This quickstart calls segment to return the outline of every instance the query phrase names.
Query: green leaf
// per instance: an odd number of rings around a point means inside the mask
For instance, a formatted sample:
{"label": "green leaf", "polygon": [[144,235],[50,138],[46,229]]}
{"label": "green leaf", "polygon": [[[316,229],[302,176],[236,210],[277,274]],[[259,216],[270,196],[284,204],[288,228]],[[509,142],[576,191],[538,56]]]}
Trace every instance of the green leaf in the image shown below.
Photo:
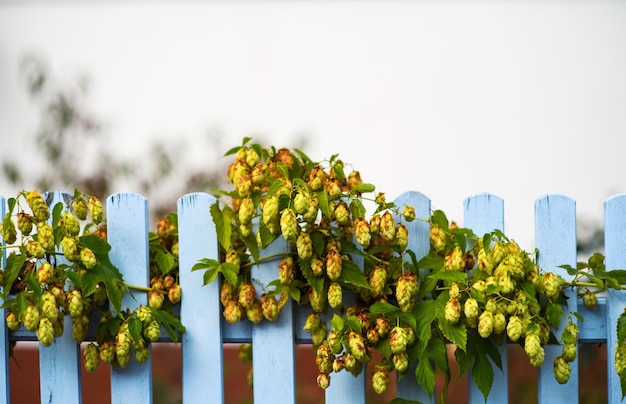
{"label": "green leaf", "polygon": [[410,400],[402,398],[395,398],[388,403],[390,404],[421,404],[423,403],[417,400]]}
{"label": "green leaf", "polygon": [[554,303],[548,303],[546,310],[546,318],[551,326],[558,328],[561,322],[563,314],[563,309],[561,305]]}
{"label": "green leaf", "polygon": [[460,322],[454,325],[449,322],[443,318],[439,318],[438,324],[439,328],[443,334],[450,342],[454,344],[458,347],[463,350],[467,350],[467,330],[464,324]]}
{"label": "green leaf", "polygon": [[425,351],[439,369],[443,371],[446,375],[449,380],[450,375],[447,352],[447,348],[445,342],[442,338],[431,338],[426,347]]}
{"label": "green leaf", "polygon": [[456,271],[440,271],[442,272],[432,273],[428,277],[436,280],[440,280],[452,282],[456,282],[463,283],[467,282],[468,278],[468,274],[466,272]]}
{"label": "green leaf", "polygon": [[380,303],[375,303],[370,306],[370,313],[373,314],[387,314],[400,311],[399,307],[393,305],[389,303],[383,302],[378,302]]}
{"label": "green leaf", "polygon": [[214,223],[216,227],[217,234],[219,243],[226,250],[230,249],[231,243],[231,234],[232,230],[231,225],[229,221],[225,220],[225,216],[219,206],[217,202],[212,204],[210,208],[210,212]]}
{"label": "green leaf", "polygon": [[370,287],[360,267],[353,262],[349,260],[343,260],[342,265],[341,280],[347,283],[357,286],[363,287],[369,289]]}
{"label": "green leaf", "polygon": [[617,320],[616,330],[617,334],[617,345],[626,341],[626,311],[621,313]]}
{"label": "green leaf", "polygon": [[63,208],[64,208],[63,204],[61,202],[57,202],[53,208],[52,213],[52,222],[51,226],[54,228],[58,226]]}
{"label": "green leaf", "polygon": [[344,327],[344,322],[342,318],[336,314],[332,314],[334,315],[330,321],[330,325],[334,328],[333,329],[340,332],[343,331]]}
{"label": "green leaf", "polygon": [[128,321],[128,326],[131,337],[136,341],[140,339],[141,339],[142,326],[142,322],[137,318],[135,317],[131,317]]}
{"label": "green leaf", "polygon": [[78,246],[81,247],[86,247],[90,249],[94,254],[98,260],[108,259],[108,254],[111,248],[107,241],[104,240],[99,237],[90,235],[79,237]]}
{"label": "green leaf", "polygon": [[219,272],[221,272],[228,282],[229,282],[233,285],[237,285],[238,269],[238,268],[235,264],[229,263],[221,263],[218,268]]}
{"label": "green leaf", "polygon": [[440,226],[445,230],[447,231],[448,229],[449,223],[447,218],[444,212],[440,210],[434,210],[431,216],[431,222]]}
{"label": "green leaf", "polygon": [[217,268],[211,268],[213,269],[209,269],[204,273],[203,278],[203,286],[209,284],[214,281],[217,276],[218,272]]}
{"label": "green leaf", "polygon": [[573,276],[577,274],[578,270],[578,268],[575,268],[570,265],[559,265],[558,267],[566,270],[568,274],[568,275]]}
{"label": "green leaf", "polygon": [[486,401],[492,386],[494,378],[494,372],[492,366],[485,355],[477,355],[475,358],[474,365],[472,368],[472,378],[479,389],[483,394]]}
{"label": "green leaf", "polygon": [[299,262],[301,271],[309,285],[315,290],[315,292],[319,294],[323,292],[324,283],[324,279],[322,277],[318,277],[314,276],[312,271],[311,266],[310,260],[303,260]]}
{"label": "green leaf", "polygon": [[417,321],[416,328],[416,333],[419,340],[426,341],[430,340],[431,336],[431,331],[432,323],[435,318],[435,301],[431,300],[420,300],[415,306],[414,312]]}
{"label": "green leaf", "polygon": [[7,202],[8,209],[7,213],[9,216],[10,217],[13,211],[17,201],[16,198],[12,198],[14,197],[10,198],[9,198]]}
{"label": "green leaf", "polygon": [[620,379],[620,383],[622,394],[622,402],[626,396],[626,369],[619,374]]}
{"label": "green leaf", "polygon": [[438,271],[444,267],[444,258],[438,255],[437,251],[432,250],[426,255],[421,259],[420,259],[418,263],[418,267],[424,269],[431,269],[435,271]]}
{"label": "green leaf", "polygon": [[165,310],[152,310],[152,314],[155,319],[163,326],[166,332],[169,337],[173,342],[177,343],[180,335],[181,335],[185,332],[185,328],[179,319],[169,312]]}
{"label": "green leaf", "polygon": [[259,248],[256,237],[254,233],[252,233],[243,239],[244,243],[248,249],[249,252],[255,262],[258,262],[260,258],[260,253]]}
{"label": "green leaf", "polygon": [[617,281],[617,283],[621,285],[626,284],[626,270],[615,269],[615,270],[606,271],[605,274],[606,276],[611,278]]}
{"label": "green leaf", "polygon": [[362,329],[361,324],[357,317],[355,316],[347,316],[345,320],[345,324],[352,330],[357,332],[360,334],[362,333]]}
{"label": "green leaf", "polygon": [[352,215],[352,219],[360,218],[364,218],[365,216],[366,211],[362,203],[359,199],[353,199],[350,203],[349,207]]}
{"label": "green leaf", "polygon": [[215,259],[204,258],[200,260],[192,267],[191,271],[194,271],[204,269],[216,268],[219,266],[219,262]]}
{"label": "green leaf", "polygon": [[331,218],[331,215],[329,207],[328,197],[327,193],[323,190],[321,190],[316,193],[319,202],[319,206],[323,215],[327,218]]}
{"label": "green leaf", "polygon": [[367,183],[361,183],[352,188],[351,193],[357,192],[366,193],[370,193],[375,191],[375,187],[373,184]]}
{"label": "green leaf", "polygon": [[322,255],[324,253],[325,245],[324,236],[321,232],[317,231],[314,231],[310,233],[310,235],[314,252],[318,254],[318,255]]}
{"label": "green leaf", "polygon": [[19,254],[11,254],[6,261],[6,266],[4,271],[3,284],[3,291],[5,298],[9,294],[11,287],[18,276],[24,263],[26,259],[25,255]]}
{"label": "green leaf", "polygon": [[425,358],[424,359],[418,360],[415,373],[416,380],[419,384],[431,397],[434,392],[436,387],[436,373],[434,368],[431,364],[430,361]]}
{"label": "green leaf", "polygon": [[174,255],[168,252],[159,251],[154,255],[154,260],[161,271],[162,274],[164,275],[170,272],[176,265],[176,259]]}

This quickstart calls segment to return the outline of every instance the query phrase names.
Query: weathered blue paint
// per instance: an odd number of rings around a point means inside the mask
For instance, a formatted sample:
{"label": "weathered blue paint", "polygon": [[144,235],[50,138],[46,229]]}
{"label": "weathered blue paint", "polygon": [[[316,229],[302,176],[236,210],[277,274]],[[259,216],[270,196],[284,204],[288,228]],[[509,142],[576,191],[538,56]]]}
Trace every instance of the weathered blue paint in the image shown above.
{"label": "weathered blue paint", "polygon": [[[148,212],[147,199],[137,194],[131,193],[120,193],[108,197],[106,205],[108,241],[111,246],[110,261],[121,271],[127,284],[145,287],[149,285]],[[111,391],[112,403],[152,403],[152,382],[151,359],[145,364],[139,364],[133,356],[129,365],[123,369],[111,371]],[[131,309],[147,304],[147,294],[133,291],[133,296],[126,294],[122,301],[122,309],[127,307]]]}
{"label": "weathered blue paint", "polygon": [[[72,323],[70,316],[64,316],[64,332],[62,336],[57,338],[49,348],[39,344],[40,378],[40,397],[42,403],[53,403],[82,402],[81,391],[81,362],[80,347],[74,340],[71,333]],[[49,203],[51,209],[59,202],[66,205],[69,195],[61,192],[55,192],[44,196]],[[68,262],[59,258],[58,263],[66,263]]]}
{"label": "weathered blue paint", "polygon": [[204,270],[191,271],[192,267],[201,259],[208,258],[219,260],[219,250],[215,227],[211,217],[209,208],[216,200],[213,196],[201,193],[187,194],[178,200],[179,250],[179,281],[184,294],[181,304],[181,320],[187,329],[182,338],[183,380],[183,402],[205,402],[224,403],[224,388],[222,366],[212,366],[223,362],[221,311],[219,293],[219,282],[213,282],[203,287]]}
{"label": "weathered blue paint", "polygon": [[[254,374],[254,381],[253,390],[255,402],[264,403],[295,403],[295,354],[294,313],[293,304],[290,298],[281,310],[276,320],[272,322],[265,321],[252,327],[253,361],[254,365],[262,364]],[[277,258],[269,260],[253,267],[251,273],[252,281],[256,289],[258,299],[264,292],[263,287],[278,277],[278,265],[282,255],[290,251],[289,243],[281,236],[265,249],[261,250],[261,257],[277,256]]]}
{"label": "weathered blue paint", "polygon": [[[409,242],[407,249],[411,250],[415,253],[418,260],[427,255],[430,249],[430,227],[427,221],[430,217],[431,213],[431,202],[429,198],[421,193],[413,191],[403,193],[394,202],[401,212],[405,205],[413,206],[416,216],[416,220],[405,224],[409,231]],[[407,370],[407,374],[398,382],[396,387],[398,397],[410,400],[415,400],[424,403],[436,403],[436,393],[431,396],[423,390],[414,377],[415,373],[415,368],[414,366]]]}
{"label": "weathered blue paint", "polygon": [[[539,251],[537,263],[543,270],[553,272],[567,280],[571,278],[565,269],[559,267],[559,265],[567,265],[576,266],[576,220],[575,201],[563,195],[548,195],[537,200],[535,204],[535,228],[536,246]],[[545,361],[538,374],[538,391],[540,403],[568,402],[578,402],[578,360],[571,363],[571,374],[568,382],[562,385],[555,380],[552,365],[556,357],[562,354],[562,345],[545,345]],[[577,312],[577,291],[569,287],[565,292],[568,299],[568,307],[563,312],[563,320],[559,329],[554,331],[558,340],[561,336],[562,330],[567,321],[568,312]],[[575,323],[576,318],[572,316]]]}
{"label": "weathered blue paint", "polygon": [[[464,227],[468,228],[473,230],[477,237],[481,237],[486,233],[496,230],[504,231],[504,203],[502,199],[494,195],[484,193],[478,194],[466,199],[464,205]],[[492,388],[486,402],[495,404],[503,403],[508,400],[508,376],[507,343],[497,346],[502,359],[502,370],[499,369],[489,357],[489,359],[494,369],[494,379]],[[484,396],[475,383],[471,382],[471,368],[469,374],[469,398],[470,402],[484,402]]]}
{"label": "weathered blue paint", "polygon": [[[620,269],[626,269],[626,194],[621,194],[605,200],[605,265],[607,270]],[[615,351],[617,344],[616,326],[618,317],[626,310],[626,290],[610,290],[607,294],[606,314],[607,332],[607,363],[608,385],[608,398],[610,403],[619,403],[624,402],[619,378],[615,370]]]}

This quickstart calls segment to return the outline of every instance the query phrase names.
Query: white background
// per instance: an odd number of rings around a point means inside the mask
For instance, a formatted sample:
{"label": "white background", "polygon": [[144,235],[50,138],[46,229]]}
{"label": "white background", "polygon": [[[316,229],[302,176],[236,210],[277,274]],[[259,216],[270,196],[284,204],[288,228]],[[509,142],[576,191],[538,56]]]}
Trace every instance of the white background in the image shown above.
{"label": "white background", "polygon": [[[624,163],[626,122],[626,2],[614,1],[323,1],[277,1],[134,2],[130,4],[90,2],[0,2],[0,159],[24,150],[24,141],[37,127],[36,111],[19,82],[19,56],[31,51],[44,55],[53,74],[70,77],[87,72],[92,84],[88,107],[106,123],[105,131],[120,154],[143,158],[151,137],[167,136],[170,142],[196,142],[210,130],[219,130],[228,146],[238,144],[243,136],[259,136],[269,144],[291,146],[300,135],[309,135],[306,153],[317,160],[338,153],[390,199],[407,190],[418,190],[433,199],[433,205],[462,223],[463,198],[479,192],[491,192],[505,199],[506,233],[532,249],[534,201],[546,193],[561,193],[576,199],[579,217],[602,223],[603,201],[611,195],[626,192]],[[186,163],[201,161],[209,169],[213,163],[201,157],[214,154],[195,148]],[[0,194],[12,197],[17,190],[0,182]]]}

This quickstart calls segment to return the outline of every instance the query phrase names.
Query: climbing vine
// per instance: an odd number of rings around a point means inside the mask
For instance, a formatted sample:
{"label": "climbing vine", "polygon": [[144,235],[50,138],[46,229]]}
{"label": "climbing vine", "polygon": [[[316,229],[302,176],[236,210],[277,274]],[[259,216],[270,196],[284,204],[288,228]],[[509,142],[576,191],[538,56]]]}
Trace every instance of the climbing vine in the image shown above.
{"label": "climbing vine", "polygon": [[[446,344],[453,343],[460,372],[472,370],[472,378],[486,398],[489,393],[496,369],[503,366],[497,346],[511,342],[522,344],[532,366],[542,366],[545,345],[560,344],[562,351],[553,362],[555,380],[566,384],[577,354],[578,324],[584,320],[579,313],[566,311],[568,290],[576,291],[588,309],[597,306],[597,294],[626,284],[626,270],[605,270],[603,256],[597,253],[575,267],[563,265],[571,277],[571,281],[537,267],[536,252],[529,253],[499,230],[480,235],[449,220],[443,211],[435,210],[427,217],[417,217],[413,206],[392,203],[335,154],[325,161],[313,161],[303,151],[264,147],[247,139],[225,154],[235,158],[228,170],[228,179],[235,189],[216,191],[220,201],[210,207],[221,249],[220,260],[202,259],[191,269],[204,271],[204,284],[220,281],[220,297],[226,322],[249,321],[255,323],[275,320],[288,299],[310,310],[303,328],[310,333],[319,373],[316,381],[323,390],[331,384],[331,374],[346,371],[358,376],[377,354],[371,382],[376,393],[386,392],[391,371],[399,378],[414,377],[427,393],[434,394],[437,369],[443,373],[447,385],[451,379]],[[147,361],[149,344],[159,339],[161,326],[175,342],[185,329],[172,309],[180,300],[176,214],[161,218],[150,238],[150,285],[128,285],[110,259],[101,202],[76,190],[68,204],[58,203],[50,209],[40,193],[25,191],[8,201],[8,211],[2,222],[2,236],[9,253],[1,281],[7,326],[13,330],[23,327],[35,333],[44,346],[63,334],[63,317],[72,317],[72,335],[78,344],[86,339],[90,321],[97,321],[97,336],[84,350],[85,367],[91,372],[102,362],[125,368],[133,353],[138,362]],[[421,220],[430,227],[430,251],[420,258],[409,247],[408,223]],[[626,387],[626,315],[620,317],[617,326],[616,369]],[[260,286],[253,278],[253,268],[263,262],[276,262],[276,280]],[[148,304],[132,311],[122,307],[122,297],[131,291],[148,293]],[[265,256],[263,251],[281,237],[289,246],[277,255]]]}

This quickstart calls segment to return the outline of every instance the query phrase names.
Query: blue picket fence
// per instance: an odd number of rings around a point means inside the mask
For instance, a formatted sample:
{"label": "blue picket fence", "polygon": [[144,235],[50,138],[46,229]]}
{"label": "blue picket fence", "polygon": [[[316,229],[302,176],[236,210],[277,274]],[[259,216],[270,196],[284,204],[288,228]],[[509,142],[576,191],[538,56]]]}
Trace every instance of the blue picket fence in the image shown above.
{"label": "blue picket fence", "polygon": [[[182,398],[185,403],[224,402],[223,344],[229,342],[252,342],[254,346],[263,348],[253,350],[254,378],[253,394],[256,403],[292,403],[296,401],[296,376],[295,345],[310,343],[309,335],[302,328],[307,314],[289,301],[275,322],[254,326],[247,322],[231,325],[222,320],[218,286],[216,282],[203,287],[203,271],[190,272],[191,267],[201,258],[218,258],[218,241],[208,207],[216,201],[212,195],[193,192],[178,199],[180,281],[183,291],[180,314],[187,331],[182,338]],[[129,193],[111,195],[106,202],[106,216],[111,260],[122,272],[129,283],[147,285],[149,281],[148,254],[148,201],[140,195]],[[577,265],[575,201],[563,195],[546,195],[535,202],[535,232],[539,266],[568,278],[568,273],[557,266],[564,264]],[[81,403],[81,366],[80,349],[68,331],[49,348],[40,347],[40,401],[48,403]],[[614,370],[615,330],[616,320],[626,307],[626,291],[612,291],[590,312],[575,298],[569,299],[568,310],[580,312],[586,320],[580,326],[579,343],[605,343],[607,347],[608,398],[611,403],[622,402],[620,381]],[[128,367],[120,371],[111,371],[111,395],[113,403],[152,403],[152,372],[150,364],[140,365],[133,360]],[[617,195],[605,201],[605,251],[607,268],[626,268],[626,195]],[[579,383],[591,383],[594,377],[579,378],[577,361],[572,364],[572,373],[568,383],[560,385],[553,378],[552,361],[561,351],[560,346],[547,346],[544,366],[538,370],[538,402],[578,402]],[[504,230],[504,203],[501,198],[488,194],[479,194],[464,200],[464,225],[481,234],[496,229]],[[334,375],[325,396],[328,403],[365,403],[366,379],[364,373],[357,377],[342,371]],[[0,376],[0,402],[9,403],[9,340],[36,340],[31,333],[19,331],[8,333],[3,314],[0,318],[1,359]],[[429,250],[429,228],[427,222],[415,221],[408,224],[410,247],[420,258]],[[501,352],[504,372],[497,370],[488,403],[508,403],[507,349],[503,346]],[[417,385],[412,377],[404,377],[396,387],[398,397],[434,404],[437,395],[430,397]],[[415,207],[417,217],[428,218],[431,211],[430,199],[417,192],[407,192],[395,200],[398,205],[409,204]],[[269,262],[258,265],[252,276],[263,284],[277,277],[276,263]],[[477,387],[469,381],[469,402],[481,403],[485,400]],[[135,292],[134,299],[128,296],[123,304],[130,307],[146,303],[146,296]],[[266,253],[284,252],[288,245],[275,242]],[[54,193],[54,201],[62,200],[64,194]],[[2,198],[0,212],[4,216],[5,202]]]}

